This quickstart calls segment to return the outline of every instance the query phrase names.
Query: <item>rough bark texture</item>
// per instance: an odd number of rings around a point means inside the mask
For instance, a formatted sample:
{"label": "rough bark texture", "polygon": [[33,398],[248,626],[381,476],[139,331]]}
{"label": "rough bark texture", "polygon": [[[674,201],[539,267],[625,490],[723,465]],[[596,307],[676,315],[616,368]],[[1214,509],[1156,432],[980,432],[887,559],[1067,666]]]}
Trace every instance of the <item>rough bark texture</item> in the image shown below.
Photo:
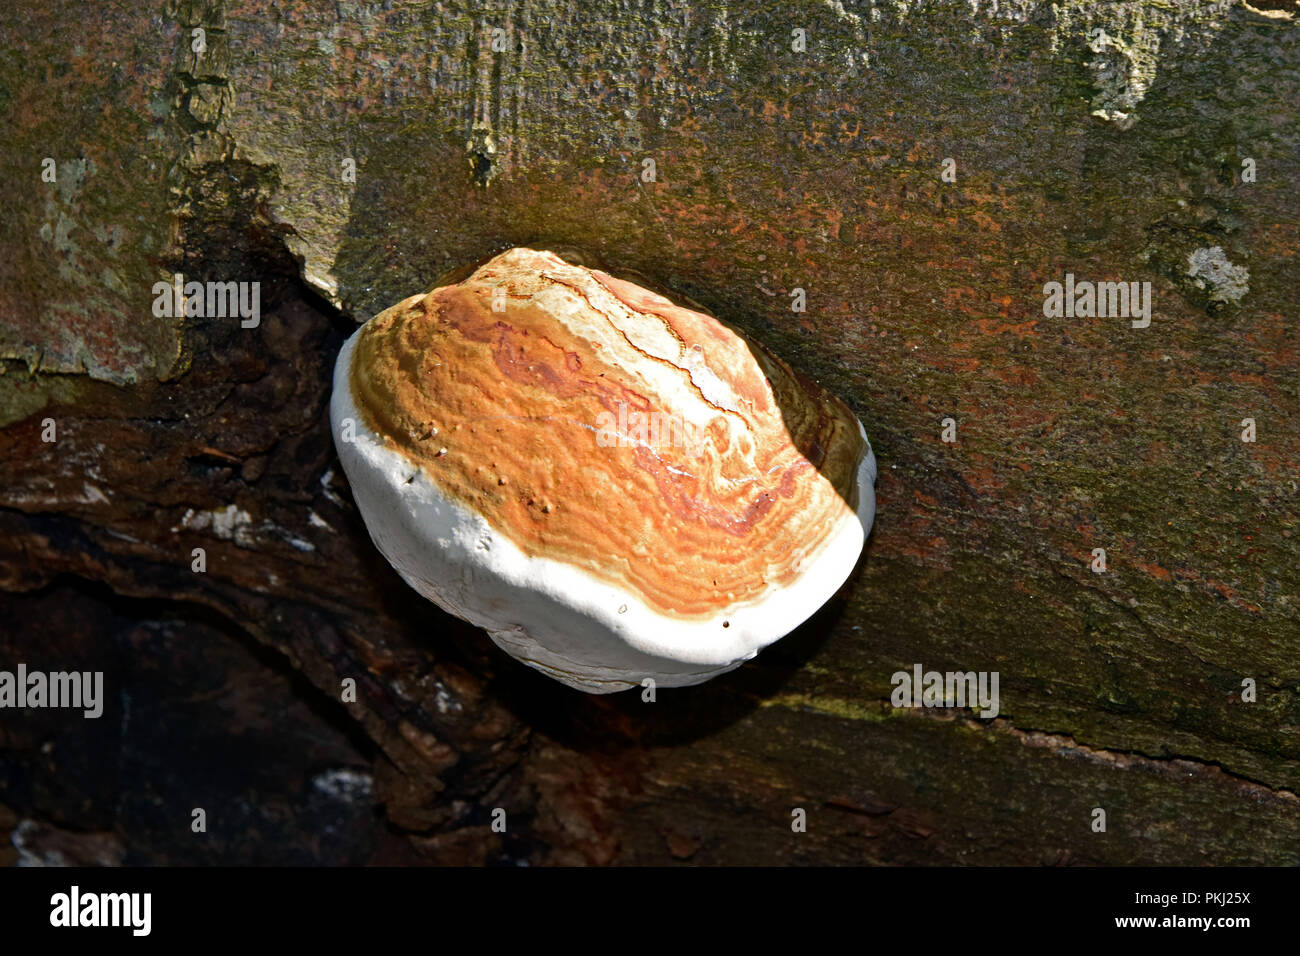
{"label": "rough bark texture", "polygon": [[[198,2],[105,4],[107,19],[66,0],[19,0],[1,9],[0,357],[0,665],[105,670],[111,704],[98,722],[54,711],[0,712],[0,829],[27,858],[113,862],[360,861],[508,862],[1300,863],[1300,542],[1296,508],[1300,407],[1295,250],[1300,246],[1300,33],[1288,2],[688,2],[516,3]],[[355,323],[493,250],[529,243],[574,247],[703,302],[846,400],[867,426],[881,464],[878,522],[857,574],[815,619],[738,671],[692,690],[591,699],[531,673],[409,591],[370,545],[334,456],[325,418],[333,356]],[[891,707],[891,674],[913,666],[1001,673],[1001,715]],[[262,320],[154,317],[152,284],[179,270],[187,279],[261,281]],[[1043,317],[1044,283],[1076,278],[1152,282],[1153,320]],[[208,811],[208,834],[190,832],[194,807]],[[791,832],[794,807],[808,811],[807,833]],[[1106,573],[1090,570],[1093,548],[1106,549]],[[193,548],[206,549],[207,573],[192,572]],[[339,700],[345,678],[359,685],[355,704]]]}

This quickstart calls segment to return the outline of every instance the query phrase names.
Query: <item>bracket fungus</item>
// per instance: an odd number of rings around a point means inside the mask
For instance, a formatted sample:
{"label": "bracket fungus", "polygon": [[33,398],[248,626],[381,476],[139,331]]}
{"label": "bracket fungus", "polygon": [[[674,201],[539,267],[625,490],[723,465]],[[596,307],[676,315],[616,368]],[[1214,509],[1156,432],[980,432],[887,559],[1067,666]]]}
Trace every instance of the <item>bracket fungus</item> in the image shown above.
{"label": "bracket fungus", "polygon": [[847,406],[720,320],[632,283],[536,249],[511,248],[462,280],[407,299],[375,316],[347,340],[337,359],[330,412],[336,446],[363,518],[377,548],[414,589],[447,611],[484,629],[510,655],[574,688],[602,694],[654,681],[663,686],[690,686],[732,669],[799,625],[833,595],[855,566],[874,516],[876,462],[864,430]]}

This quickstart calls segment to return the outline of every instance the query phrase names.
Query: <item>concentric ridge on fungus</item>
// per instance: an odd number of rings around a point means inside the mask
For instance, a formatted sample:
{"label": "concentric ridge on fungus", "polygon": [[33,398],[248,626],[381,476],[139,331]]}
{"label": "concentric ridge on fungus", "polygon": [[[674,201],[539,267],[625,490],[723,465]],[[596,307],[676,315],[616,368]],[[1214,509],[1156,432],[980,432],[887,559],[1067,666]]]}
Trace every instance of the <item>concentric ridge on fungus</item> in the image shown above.
{"label": "concentric ridge on fungus", "polygon": [[[822,592],[800,621],[831,595],[852,568],[874,511],[874,460],[860,424],[845,405],[718,320],[600,271],[569,264],[552,253],[516,247],[492,259],[463,281],[406,299],[372,319],[345,346],[336,376],[335,427],[345,404],[356,412],[363,454],[373,468],[405,471],[399,483],[431,486],[438,507],[429,513],[411,509],[408,520],[438,522],[450,511],[486,526],[485,550],[507,542],[531,570],[510,584],[535,587],[582,617],[607,639],[662,655],[696,657],[688,684],[735,665],[781,634],[726,635],[724,654],[711,654],[702,635],[732,623],[781,594]],[[517,597],[479,608],[474,584],[488,576],[481,567],[448,571],[446,540],[432,575],[412,567],[422,559],[372,525],[354,450],[340,442],[341,457],[377,545],[412,584],[452,612],[484,626],[513,654],[533,644],[542,624],[528,619]],[[624,674],[616,653],[603,663],[595,653],[596,684],[582,674],[583,660],[545,661],[521,652],[527,662],[584,689],[610,690],[640,682],[637,662]],[[540,572],[554,563],[581,573],[575,580],[598,582],[620,608],[593,607],[596,592],[561,593]],[[637,621],[662,633],[634,635],[625,614],[629,600],[638,606]],[[838,577],[809,586],[814,567]]]}

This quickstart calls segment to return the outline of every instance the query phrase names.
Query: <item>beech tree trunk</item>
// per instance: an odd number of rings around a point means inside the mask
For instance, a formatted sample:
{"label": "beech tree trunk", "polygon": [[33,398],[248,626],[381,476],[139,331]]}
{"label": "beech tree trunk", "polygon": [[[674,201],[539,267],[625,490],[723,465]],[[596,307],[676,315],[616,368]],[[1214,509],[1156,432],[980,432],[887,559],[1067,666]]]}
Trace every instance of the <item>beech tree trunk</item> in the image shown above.
{"label": "beech tree trunk", "polygon": [[[69,0],[18,0],[0,9],[0,219],[0,666],[104,672],[103,717],[50,709],[0,710],[0,842],[10,859],[85,862],[1300,864],[1300,557],[1300,362],[1295,255],[1300,243],[1300,39],[1293,2],[1016,0],[516,3],[217,0],[107,5],[102,17]],[[498,249],[526,244],[578,249],[696,299],[844,398],[866,425],[880,463],[878,519],[858,571],[821,613],[739,670],[695,688],[589,698],[527,669],[408,589],[370,543],[333,450],[326,419],[334,356],[356,323]],[[999,710],[894,706],[897,672],[998,672]],[[259,319],[165,315],[154,289],[174,278],[259,283]],[[1131,314],[1053,313],[1051,283],[1136,282]]]}

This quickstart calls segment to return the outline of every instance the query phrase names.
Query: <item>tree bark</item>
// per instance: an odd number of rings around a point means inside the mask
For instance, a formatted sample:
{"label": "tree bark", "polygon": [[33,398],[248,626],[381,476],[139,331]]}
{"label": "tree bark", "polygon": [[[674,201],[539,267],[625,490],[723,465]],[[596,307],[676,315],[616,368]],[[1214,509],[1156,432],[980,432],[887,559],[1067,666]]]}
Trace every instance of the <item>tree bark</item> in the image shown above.
{"label": "tree bark", "polygon": [[[94,862],[1300,864],[1300,530],[1296,508],[1300,397],[1295,251],[1300,242],[1300,36],[1290,2],[727,3],[527,3],[189,2],[113,8],[109,28],[66,0],[24,1],[0,11],[0,109],[6,129],[0,200],[0,665],[104,671],[110,699],[99,721],[52,711],[7,712],[0,721],[0,832],[30,858]],[[878,520],[858,571],[826,609],[741,669],[694,689],[588,698],[527,670],[407,588],[371,545],[333,451],[326,418],[334,356],[356,323],[492,252],[521,243],[575,249],[700,301],[846,400],[866,425],[880,463]],[[927,670],[999,673],[999,712],[893,706],[894,676]],[[156,315],[154,284],[192,280],[260,282],[261,321]],[[1137,316],[1045,315],[1047,285],[1076,281],[1150,283],[1150,325]],[[191,831],[193,809],[206,809],[208,834]]]}

